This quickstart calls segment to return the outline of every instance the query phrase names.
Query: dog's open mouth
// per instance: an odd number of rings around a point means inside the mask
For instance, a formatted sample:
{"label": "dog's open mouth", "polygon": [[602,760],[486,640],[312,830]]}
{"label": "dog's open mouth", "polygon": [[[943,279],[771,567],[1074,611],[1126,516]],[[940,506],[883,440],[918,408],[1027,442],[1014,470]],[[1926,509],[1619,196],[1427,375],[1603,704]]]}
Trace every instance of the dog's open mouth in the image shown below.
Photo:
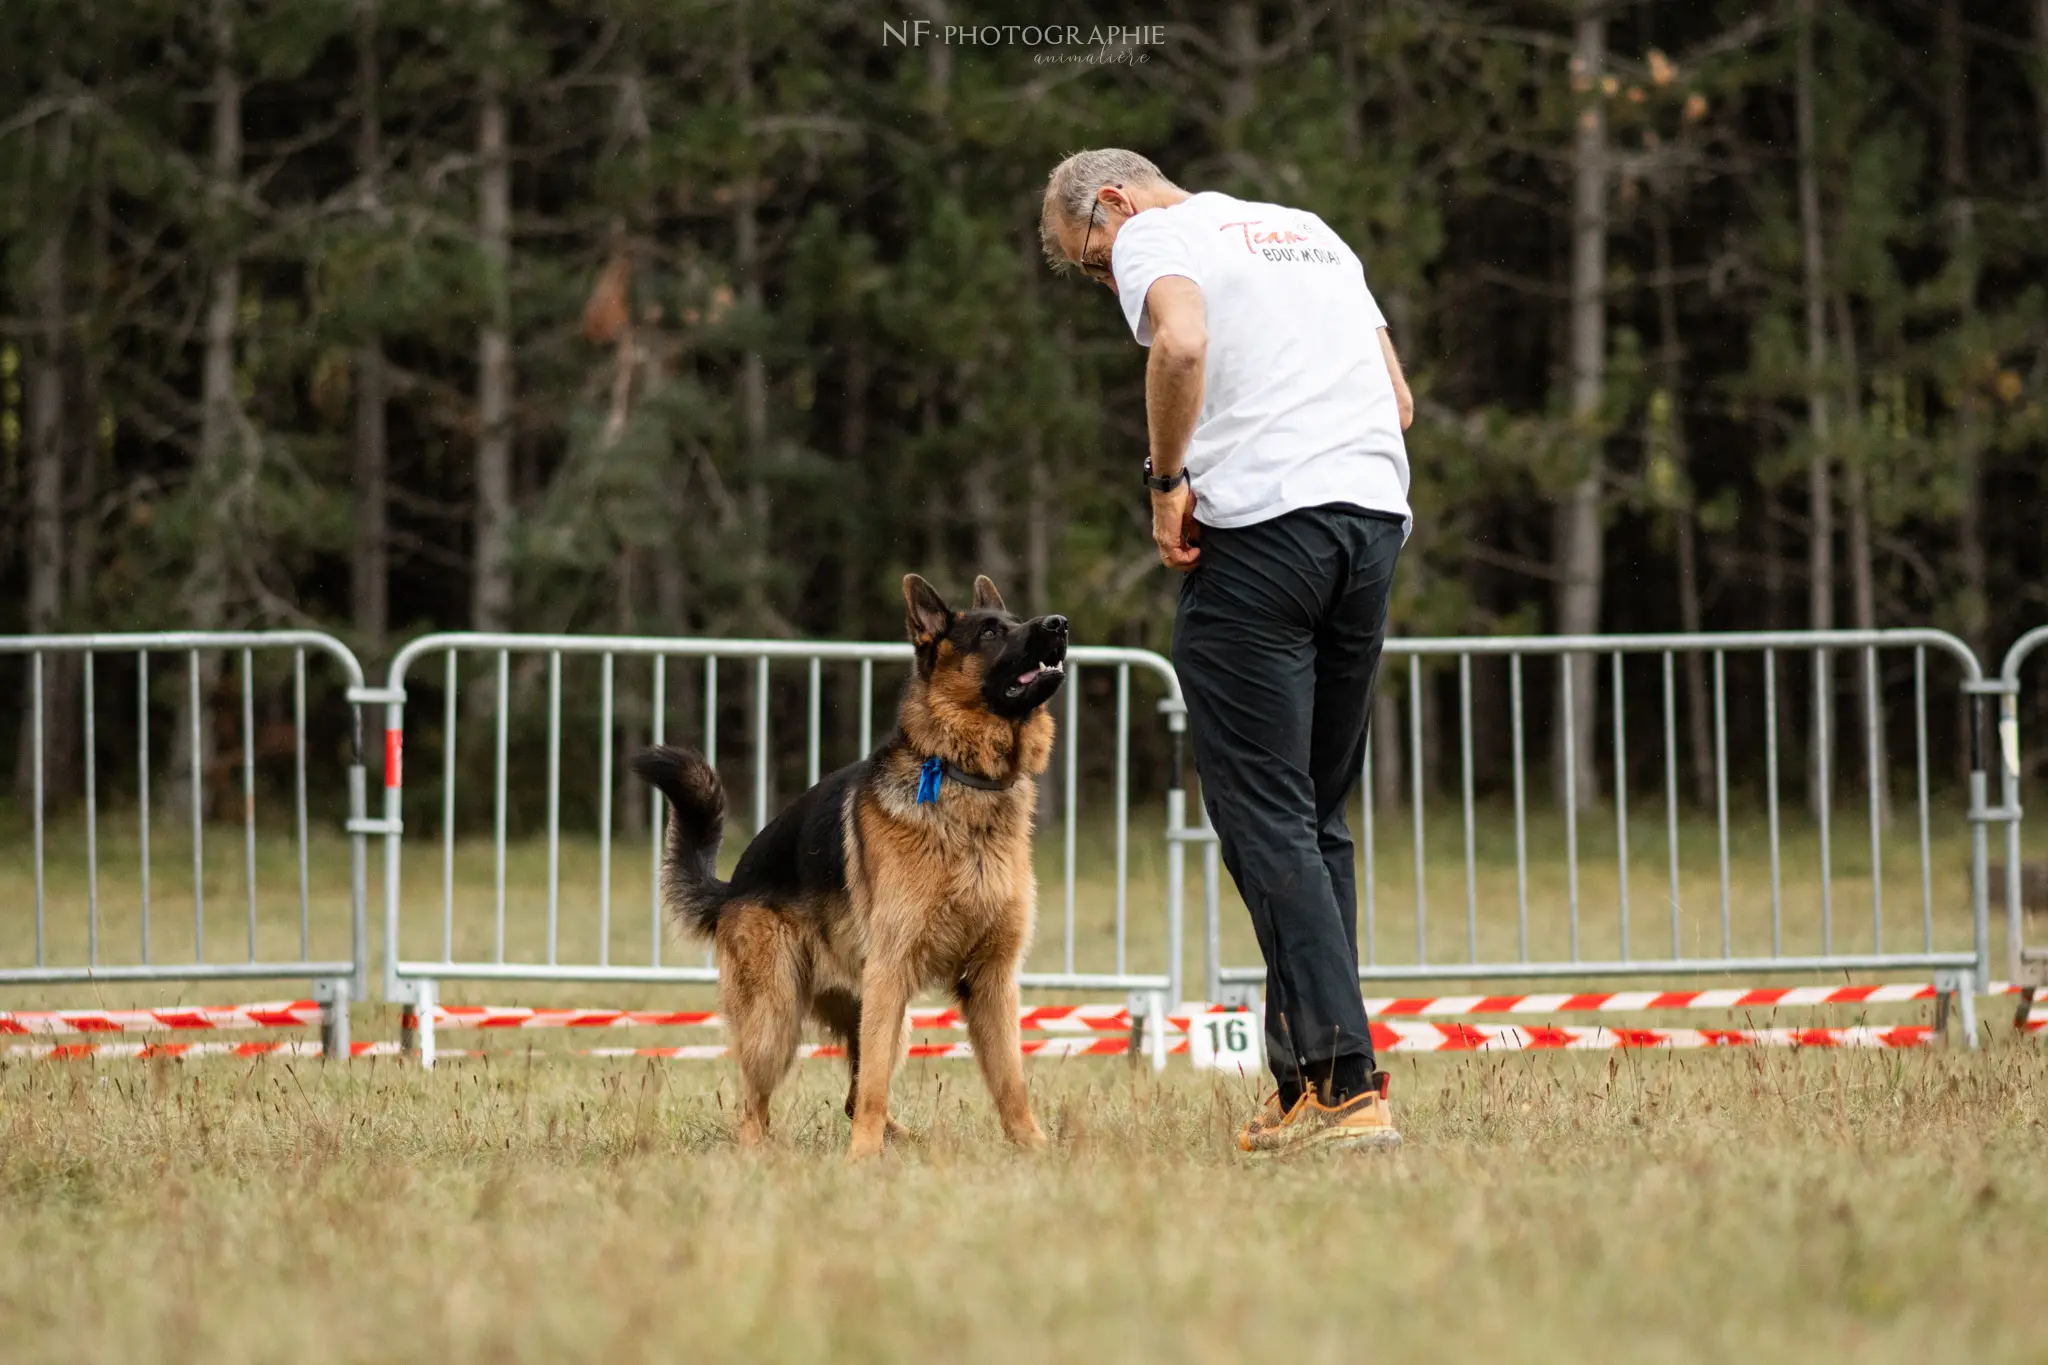
{"label": "dog's open mouth", "polygon": [[1064,651],[1059,655],[1034,665],[1019,674],[1007,691],[1009,697],[1019,696],[1030,687],[1047,677],[1064,678]]}

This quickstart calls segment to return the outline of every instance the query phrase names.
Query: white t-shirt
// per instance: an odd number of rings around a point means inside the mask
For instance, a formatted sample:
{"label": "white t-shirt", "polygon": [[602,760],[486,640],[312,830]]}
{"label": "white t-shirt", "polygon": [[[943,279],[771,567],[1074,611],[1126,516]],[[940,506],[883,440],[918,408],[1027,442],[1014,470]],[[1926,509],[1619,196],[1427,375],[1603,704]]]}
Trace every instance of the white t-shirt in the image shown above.
{"label": "white t-shirt", "polygon": [[1200,523],[1224,528],[1253,524],[1297,509],[1340,502],[1398,515],[1413,526],[1407,497],[1410,475],[1392,380],[1377,334],[1386,321],[1366,285],[1360,259],[1314,213],[1207,192],[1172,206],[1141,211],[1124,225],[1114,242],[1112,265],[1123,310],[1139,344],[1150,346],[1153,332],[1145,308],[1147,293],[1159,278],[1184,275],[1202,289],[1208,337],[1203,407],[1186,456]]}

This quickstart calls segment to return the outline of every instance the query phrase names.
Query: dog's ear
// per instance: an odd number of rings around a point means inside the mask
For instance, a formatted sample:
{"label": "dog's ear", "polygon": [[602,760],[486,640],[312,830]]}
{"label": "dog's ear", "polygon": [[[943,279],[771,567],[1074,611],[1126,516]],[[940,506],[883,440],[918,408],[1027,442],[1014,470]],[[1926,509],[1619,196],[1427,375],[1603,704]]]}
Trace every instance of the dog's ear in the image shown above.
{"label": "dog's ear", "polygon": [[976,609],[1006,610],[1005,605],[993,581],[986,576],[977,576],[974,584],[973,605]]}
{"label": "dog's ear", "polygon": [[902,581],[907,608],[907,628],[911,642],[922,647],[943,636],[952,623],[952,613],[945,602],[926,580],[915,574],[907,574]]}

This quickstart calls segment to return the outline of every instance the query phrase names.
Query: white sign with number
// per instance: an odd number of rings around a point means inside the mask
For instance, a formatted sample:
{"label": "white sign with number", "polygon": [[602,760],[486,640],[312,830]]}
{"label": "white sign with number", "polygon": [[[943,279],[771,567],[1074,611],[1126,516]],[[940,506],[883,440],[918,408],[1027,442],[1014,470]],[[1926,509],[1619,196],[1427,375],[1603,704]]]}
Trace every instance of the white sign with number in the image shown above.
{"label": "white sign with number", "polygon": [[1258,1017],[1246,1010],[1226,1013],[1197,1013],[1190,1019],[1190,1057],[1195,1070],[1212,1070],[1249,1076],[1262,1072],[1262,1028]]}

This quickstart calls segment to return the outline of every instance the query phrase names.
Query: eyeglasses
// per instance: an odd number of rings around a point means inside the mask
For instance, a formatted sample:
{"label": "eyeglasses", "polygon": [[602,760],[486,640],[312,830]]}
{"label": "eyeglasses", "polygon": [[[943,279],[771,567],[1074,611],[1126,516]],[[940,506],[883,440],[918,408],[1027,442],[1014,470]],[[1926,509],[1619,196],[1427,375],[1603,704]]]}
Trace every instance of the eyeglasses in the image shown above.
{"label": "eyeglasses", "polygon": [[[1103,205],[1098,197],[1091,210],[1082,251],[1076,262],[1079,269],[1090,278],[1100,283],[1109,284],[1114,277],[1107,262],[1090,261],[1088,248],[1092,241],[1092,233],[1097,214]],[[1112,187],[1122,190],[1123,184],[1119,182]]]}

